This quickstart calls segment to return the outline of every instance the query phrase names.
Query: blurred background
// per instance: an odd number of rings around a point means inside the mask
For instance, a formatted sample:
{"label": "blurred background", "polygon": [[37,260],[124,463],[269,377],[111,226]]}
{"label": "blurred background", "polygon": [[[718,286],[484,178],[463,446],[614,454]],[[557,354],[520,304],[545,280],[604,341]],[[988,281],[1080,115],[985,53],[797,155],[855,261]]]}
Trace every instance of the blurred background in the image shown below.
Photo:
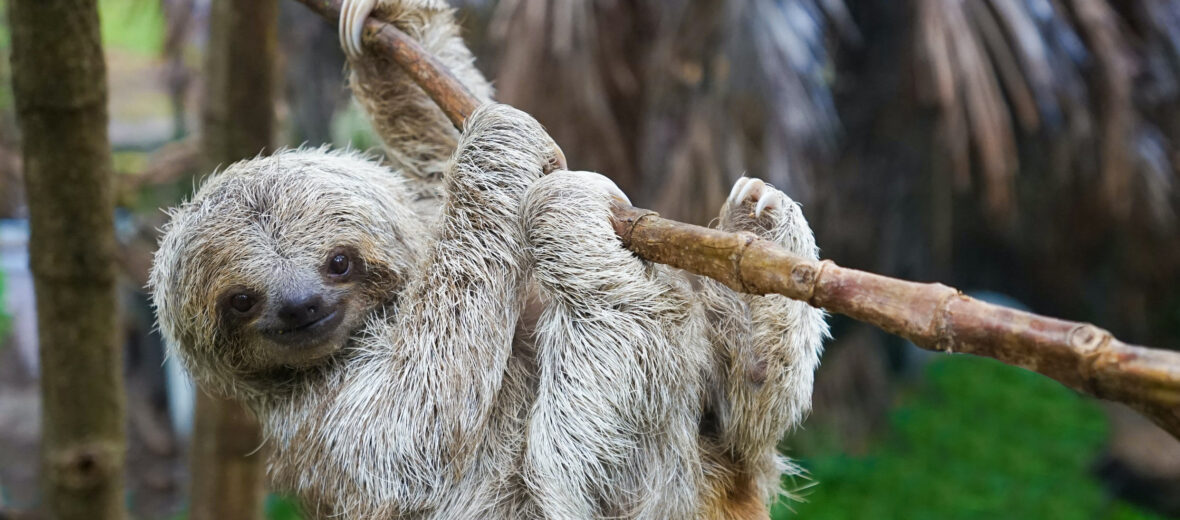
{"label": "blurred background", "polygon": [[[498,99],[534,114],[562,145],[572,167],[607,173],[640,205],[678,220],[707,225],[739,175],[761,176],[801,202],[825,257],[846,266],[914,280],[945,282],[983,299],[1066,319],[1095,322],[1128,342],[1172,349],[1180,341],[1180,0],[464,0],[459,3],[468,43],[498,90]],[[812,416],[780,446],[809,473],[784,483],[797,499],[778,503],[774,518],[1180,518],[1180,443],[1124,407],[1086,399],[1040,376],[983,359],[928,354],[866,325],[833,316],[833,334],[818,375]],[[163,213],[202,179],[199,128],[210,0],[99,0],[110,87],[110,133],[117,172],[128,431],[127,502],[134,518],[180,518],[186,514],[193,389],[165,359],[143,288]],[[26,510],[38,505],[39,395],[32,283],[27,267],[27,218],[8,62],[0,59],[0,410],[0,510]],[[342,81],[344,64],[334,28],[295,2],[279,0],[278,113],[281,143],[380,149]],[[266,501],[270,518],[298,518],[294,502],[274,495]],[[7,27],[0,27],[0,46],[9,53]]]}

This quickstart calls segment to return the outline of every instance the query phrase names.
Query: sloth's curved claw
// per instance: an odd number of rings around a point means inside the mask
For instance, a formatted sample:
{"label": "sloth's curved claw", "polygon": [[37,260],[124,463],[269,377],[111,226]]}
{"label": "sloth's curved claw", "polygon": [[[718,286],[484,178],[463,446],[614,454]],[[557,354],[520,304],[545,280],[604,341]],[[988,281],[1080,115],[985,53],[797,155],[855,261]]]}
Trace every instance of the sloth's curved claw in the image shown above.
{"label": "sloth's curved claw", "polygon": [[736,199],[731,202],[735,204],[741,204],[753,195],[755,201],[761,194],[766,184],[761,179],[753,178],[749,178],[738,193]]}
{"label": "sloth's curved claw", "polygon": [[759,179],[743,177],[736,181],[727,199],[726,204],[728,208],[735,208],[747,202],[754,203],[754,216],[759,219],[766,211],[782,208],[786,199],[784,194],[770,185]]}
{"label": "sloth's curved claw", "polygon": [[726,204],[730,206],[737,204],[739,200],[737,196],[745,185],[750,181],[750,178],[743,176],[735,182],[726,200]]}
{"label": "sloth's curved claw", "polygon": [[350,59],[359,59],[364,53],[362,38],[365,21],[376,6],[377,0],[342,0],[338,29],[341,47]]}
{"label": "sloth's curved claw", "polygon": [[755,211],[755,217],[761,217],[764,210],[769,210],[776,209],[782,206],[783,194],[777,190],[772,189],[766,189],[770,186],[765,186],[760,196]]}

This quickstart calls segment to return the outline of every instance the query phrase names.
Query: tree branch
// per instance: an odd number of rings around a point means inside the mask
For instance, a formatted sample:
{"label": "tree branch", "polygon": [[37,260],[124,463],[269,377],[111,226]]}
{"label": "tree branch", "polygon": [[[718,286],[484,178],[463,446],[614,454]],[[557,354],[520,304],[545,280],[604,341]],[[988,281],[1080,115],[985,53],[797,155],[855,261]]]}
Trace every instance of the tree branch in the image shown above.
{"label": "tree branch", "polygon": [[[780,294],[875,325],[888,332],[905,337],[924,349],[986,356],[1048,376],[1079,392],[1131,405],[1180,440],[1180,353],[1125,344],[1094,325],[1055,319],[982,302],[942,284],[920,284],[838,266],[830,261],[811,261],[796,257],[777,245],[748,233],[730,233],[663,219],[649,210],[617,205],[612,224],[625,246],[641,257],[715,279],[736,290],[754,294]],[[394,27],[370,17],[365,24],[364,41],[372,49],[387,54],[409,74],[458,128],[479,103],[463,85],[413,40]],[[339,16],[340,0],[298,0],[332,22]]]}

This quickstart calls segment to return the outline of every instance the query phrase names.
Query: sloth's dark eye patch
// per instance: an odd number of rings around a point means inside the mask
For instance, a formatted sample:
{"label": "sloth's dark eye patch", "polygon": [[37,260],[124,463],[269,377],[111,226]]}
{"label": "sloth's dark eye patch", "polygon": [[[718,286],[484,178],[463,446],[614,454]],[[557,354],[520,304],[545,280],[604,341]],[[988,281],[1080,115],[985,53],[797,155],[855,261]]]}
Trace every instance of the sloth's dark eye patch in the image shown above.
{"label": "sloth's dark eye patch", "polygon": [[230,303],[231,307],[236,311],[242,313],[247,313],[255,306],[255,299],[250,295],[246,293],[238,293],[231,296]]}

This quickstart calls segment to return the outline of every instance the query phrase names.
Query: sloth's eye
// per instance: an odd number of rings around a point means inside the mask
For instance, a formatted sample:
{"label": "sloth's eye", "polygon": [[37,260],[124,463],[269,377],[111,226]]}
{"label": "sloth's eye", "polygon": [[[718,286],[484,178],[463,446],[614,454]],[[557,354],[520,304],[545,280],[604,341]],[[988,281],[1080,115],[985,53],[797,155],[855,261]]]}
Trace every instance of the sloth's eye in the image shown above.
{"label": "sloth's eye", "polygon": [[245,293],[239,293],[232,296],[230,300],[230,304],[233,309],[241,313],[245,313],[249,311],[253,308],[255,302],[253,297]]}
{"label": "sloth's eye", "polygon": [[331,274],[340,276],[348,273],[350,266],[350,259],[346,254],[338,253],[331,258],[328,265],[328,269]]}

